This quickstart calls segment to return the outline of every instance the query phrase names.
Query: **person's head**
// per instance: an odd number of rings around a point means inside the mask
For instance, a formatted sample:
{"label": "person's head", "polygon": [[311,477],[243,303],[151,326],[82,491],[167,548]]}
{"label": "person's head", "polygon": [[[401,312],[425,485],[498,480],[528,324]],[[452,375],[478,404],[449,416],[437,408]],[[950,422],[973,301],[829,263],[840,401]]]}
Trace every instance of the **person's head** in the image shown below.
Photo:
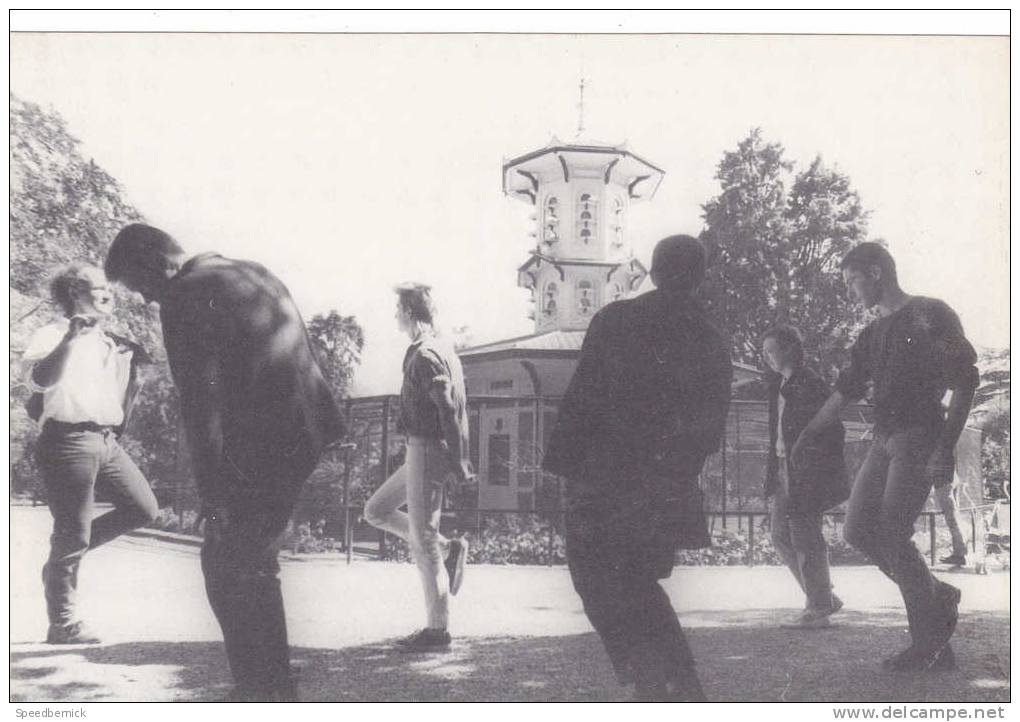
{"label": "person's head", "polygon": [[179,269],[184,252],[174,239],[162,230],[145,224],[135,223],[127,226],[119,232],[110,247],[105,264],[106,275],[111,279],[142,295],[146,302],[159,301],[166,283]]}
{"label": "person's head", "polygon": [[851,299],[868,309],[882,301],[886,292],[898,288],[898,283],[895,262],[891,255],[885,247],[876,242],[864,242],[854,247],[841,261],[840,268]]}
{"label": "person's head", "polygon": [[706,267],[706,253],[702,244],[694,237],[682,234],[667,237],[659,241],[654,249],[650,274],[652,282],[656,287],[664,290],[685,293],[694,292],[704,279]]}
{"label": "person's head", "polygon": [[424,331],[434,327],[436,312],[430,286],[414,282],[408,282],[396,286],[397,302],[396,317],[400,330],[413,337]]}
{"label": "person's head", "polygon": [[804,363],[804,351],[802,335],[796,327],[785,324],[778,324],[767,331],[762,338],[762,353],[767,364],[773,371],[780,374],[797,368]]}
{"label": "person's head", "polygon": [[53,300],[60,306],[65,315],[69,318],[76,315],[92,317],[106,316],[113,312],[114,298],[103,271],[94,266],[79,263],[70,265],[59,271],[50,284],[50,289]]}

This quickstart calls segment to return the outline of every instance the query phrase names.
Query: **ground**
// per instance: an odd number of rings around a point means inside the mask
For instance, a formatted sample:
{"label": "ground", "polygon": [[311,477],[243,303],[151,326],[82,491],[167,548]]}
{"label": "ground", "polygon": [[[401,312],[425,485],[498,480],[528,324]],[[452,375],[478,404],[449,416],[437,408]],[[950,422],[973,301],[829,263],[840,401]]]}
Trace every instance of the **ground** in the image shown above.
{"label": "ground", "polygon": [[[629,691],[617,685],[598,639],[587,622],[564,568],[469,565],[465,585],[451,606],[455,644],[448,654],[409,657],[395,652],[388,643],[419,625],[423,616],[416,569],[411,565],[358,559],[348,567],[341,558],[285,559],[282,575],[293,655],[302,699],[312,701],[529,701],[544,700],[603,701],[628,699]],[[837,567],[833,582],[847,606],[832,628],[808,632],[781,630],[776,623],[803,604],[787,571],[776,567],[678,567],[665,585],[689,634],[708,697],[720,701],[867,701],[996,702],[1009,700],[1009,588],[1008,573],[944,575],[963,590],[960,624],[953,643],[961,666],[956,672],[891,674],[881,671],[879,660],[906,645],[905,618],[895,587],[871,567]],[[11,507],[11,701],[214,700],[229,691],[230,681],[218,628],[206,601],[195,547],[148,538],[124,537],[88,556],[81,570],[82,615],[104,639],[104,644],[62,648],[43,644],[46,626],[39,572],[47,550],[50,519],[46,508]]]}

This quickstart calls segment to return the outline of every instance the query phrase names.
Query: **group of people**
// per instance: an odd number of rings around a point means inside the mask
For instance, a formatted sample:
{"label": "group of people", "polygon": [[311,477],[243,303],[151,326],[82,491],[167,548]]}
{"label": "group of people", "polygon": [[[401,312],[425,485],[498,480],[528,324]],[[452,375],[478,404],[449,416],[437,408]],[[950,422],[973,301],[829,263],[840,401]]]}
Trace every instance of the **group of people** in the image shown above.
{"label": "group of people", "polygon": [[[315,359],[300,315],[285,286],[262,265],[209,253],[189,257],[170,235],[146,224],[131,224],[113,239],[103,270],[75,265],[57,275],[50,288],[66,318],[37,330],[25,352],[30,413],[42,427],[36,451],[53,519],[50,555],[42,570],[51,644],[99,642],[75,613],[75,594],[80,563],[86,552],[154,519],[159,505],[141,472],[119,445],[148,355],[134,343],[103,328],[114,304],[109,279],[159,304],[166,353],[176,386],[205,523],[201,562],[209,603],[221,627],[234,684],[232,701],[296,700],[279,578],[278,546],[303,484],[327,447],[345,435],[346,425]],[[707,267],[704,248],[690,236],[672,236],[657,243],[650,276],[656,289],[631,299],[610,303],[593,316],[543,460],[544,469],[567,480],[567,560],[575,588],[621,683],[634,685],[638,700],[705,701],[691,649],[660,580],[671,575],[676,550],[710,544],[697,477],[724,435],[732,377],[729,345],[696,298]],[[975,355],[951,309],[939,300],[906,295],[898,285],[893,259],[881,245],[862,242],[840,265],[851,297],[879,315],[860,335],[834,391],[806,364],[802,336],[793,326],[778,324],[762,338],[764,359],[775,374],[769,389],[770,447],[766,491],[771,497],[774,544],[805,594],[806,609],[786,624],[798,628],[822,627],[844,604],[832,590],[821,514],[848,498],[846,537],[900,587],[913,643],[884,663],[891,669],[948,668],[954,663],[949,640],[955,628],[960,591],[934,577],[911,540],[914,523],[932,486],[945,488],[953,478],[953,453],[977,384]],[[396,643],[405,652],[427,652],[449,648],[449,599],[463,583],[468,541],[443,537],[439,529],[444,490],[471,479],[464,377],[456,352],[435,327],[436,310],[428,286],[411,283],[397,287],[396,320],[411,341],[404,360],[399,419],[407,438],[406,462],[369,498],[363,515],[369,523],[407,539],[422,580],[427,626]],[[865,396],[870,384],[875,408],[874,444],[851,489],[843,459],[842,407]],[[115,508],[94,519],[95,485],[105,485]],[[952,390],[947,415],[940,402]]]}

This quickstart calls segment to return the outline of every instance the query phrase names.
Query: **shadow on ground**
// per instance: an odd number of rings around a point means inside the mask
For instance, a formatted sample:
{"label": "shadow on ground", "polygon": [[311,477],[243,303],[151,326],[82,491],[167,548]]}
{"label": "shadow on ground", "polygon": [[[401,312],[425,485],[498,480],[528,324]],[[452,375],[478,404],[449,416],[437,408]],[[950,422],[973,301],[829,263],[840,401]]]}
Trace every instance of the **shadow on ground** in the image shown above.
{"label": "shadow on ground", "polygon": [[[797,633],[775,628],[776,609],[734,612],[692,611],[683,615],[691,620],[690,638],[709,699],[721,701],[942,702],[996,702],[1009,700],[1009,618],[1007,613],[980,612],[962,615],[954,643],[961,668],[954,672],[889,674],[880,669],[879,660],[907,644],[902,611],[880,609],[867,614],[848,612],[831,628]],[[303,701],[604,701],[628,699],[628,691],[616,684],[596,634],[589,633],[563,636],[466,638],[458,640],[447,654],[409,655],[396,652],[386,643],[336,649],[293,648],[293,658]],[[141,642],[92,647],[56,648],[39,645],[13,645],[11,655],[12,701],[213,700],[228,692],[230,681],[221,644],[209,642]]]}

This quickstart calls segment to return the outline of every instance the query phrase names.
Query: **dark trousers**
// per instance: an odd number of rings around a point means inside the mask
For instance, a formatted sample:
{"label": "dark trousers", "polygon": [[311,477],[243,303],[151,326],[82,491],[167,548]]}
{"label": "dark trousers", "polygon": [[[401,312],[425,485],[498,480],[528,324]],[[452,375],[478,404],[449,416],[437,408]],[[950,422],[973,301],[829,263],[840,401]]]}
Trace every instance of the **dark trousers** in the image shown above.
{"label": "dark trousers", "polygon": [[805,594],[808,609],[818,611],[830,610],[833,604],[827,546],[822,530],[822,513],[799,512],[790,508],[788,475],[783,464],[780,469],[780,479],[771,502],[771,536],[773,545]]}
{"label": "dark trousers", "polygon": [[273,493],[252,491],[232,494],[226,505],[224,518],[207,519],[201,559],[208,599],[223,632],[226,653],[233,678],[239,691],[254,698],[287,700],[293,696],[286,622],[279,576],[278,552],[281,539],[293,511],[305,474],[295,483],[289,483]]}
{"label": "dark trousers", "polygon": [[[58,431],[48,424],[38,439],[36,457],[48,495],[48,505],[54,521],[49,558],[43,569],[43,579],[48,616],[51,624],[63,625],[75,621],[75,601],[80,564],[86,553],[130,530],[151,522],[159,514],[157,501],[145,477],[119,444],[112,431]],[[93,520],[96,485],[109,493],[115,508]]]}
{"label": "dark trousers", "polygon": [[848,502],[844,535],[847,541],[868,556],[899,588],[904,601],[912,637],[915,643],[923,644],[930,627],[938,617],[937,588],[944,583],[935,579],[913,541],[914,524],[924,505],[931,489],[931,481],[924,476],[925,466],[934,448],[936,434],[921,428],[913,428],[893,433],[877,433],[873,444],[857,476]]}
{"label": "dark trousers", "polygon": [[572,501],[567,519],[567,559],[574,587],[581,597],[586,615],[601,638],[618,678],[622,681],[634,681],[639,688],[652,689],[694,672],[694,659],[676,614],[658,580],[669,576],[676,547],[674,539],[652,520],[648,500],[634,499],[614,502],[596,502]]}

